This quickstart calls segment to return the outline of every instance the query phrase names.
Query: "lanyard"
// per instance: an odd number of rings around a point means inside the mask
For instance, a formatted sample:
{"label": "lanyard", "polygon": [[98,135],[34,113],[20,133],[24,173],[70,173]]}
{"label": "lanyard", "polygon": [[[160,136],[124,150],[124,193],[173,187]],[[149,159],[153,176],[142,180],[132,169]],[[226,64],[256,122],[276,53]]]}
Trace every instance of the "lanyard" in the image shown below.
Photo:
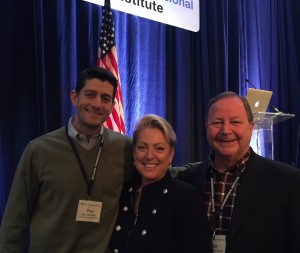
{"label": "lanyard", "polygon": [[236,178],[220,205],[219,211],[217,213],[215,207],[215,202],[214,195],[215,197],[214,190],[214,172],[212,168],[211,170],[210,176],[211,192],[211,201],[212,209],[211,228],[213,232],[213,237],[215,236],[216,226],[216,220],[219,218],[229,197],[239,181],[245,169],[245,166],[241,171],[241,172]]}
{"label": "lanyard", "polygon": [[85,181],[87,185],[87,198],[90,199],[92,189],[94,184],[97,168],[101,154],[104,142],[104,134],[102,134],[101,138],[97,155],[90,181],[88,181],[86,171],[81,160],[78,152],[71,138],[68,134],[68,128],[66,125],[65,131],[69,142],[72,148],[74,154],[76,158],[80,168]]}

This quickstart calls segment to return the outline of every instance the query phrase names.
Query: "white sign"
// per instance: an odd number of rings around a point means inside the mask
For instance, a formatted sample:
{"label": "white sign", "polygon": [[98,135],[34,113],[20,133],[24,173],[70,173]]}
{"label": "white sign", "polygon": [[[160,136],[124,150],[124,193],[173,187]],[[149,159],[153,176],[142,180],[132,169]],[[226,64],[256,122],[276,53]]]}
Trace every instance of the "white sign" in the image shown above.
{"label": "white sign", "polygon": [[[200,10],[199,4],[199,0],[111,0],[111,8],[120,11],[124,12],[152,20],[170,25],[178,27],[196,32],[198,32],[200,28],[200,18],[199,14]],[[83,0],[85,1],[97,4],[103,6],[104,4],[104,0]]]}

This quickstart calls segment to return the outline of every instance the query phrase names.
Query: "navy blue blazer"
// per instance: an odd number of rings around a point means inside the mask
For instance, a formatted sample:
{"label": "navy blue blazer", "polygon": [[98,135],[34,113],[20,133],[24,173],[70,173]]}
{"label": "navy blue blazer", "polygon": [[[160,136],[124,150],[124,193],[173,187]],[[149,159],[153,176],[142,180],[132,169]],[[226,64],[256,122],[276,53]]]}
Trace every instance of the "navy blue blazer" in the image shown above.
{"label": "navy blue blazer", "polygon": [[[244,173],[241,179],[228,233],[226,239],[226,253],[300,253],[300,170],[289,165],[280,162],[267,159],[258,155],[252,151]],[[178,177],[189,182],[193,185],[198,188],[203,196],[207,169],[207,161],[183,166],[190,169],[179,173]]]}

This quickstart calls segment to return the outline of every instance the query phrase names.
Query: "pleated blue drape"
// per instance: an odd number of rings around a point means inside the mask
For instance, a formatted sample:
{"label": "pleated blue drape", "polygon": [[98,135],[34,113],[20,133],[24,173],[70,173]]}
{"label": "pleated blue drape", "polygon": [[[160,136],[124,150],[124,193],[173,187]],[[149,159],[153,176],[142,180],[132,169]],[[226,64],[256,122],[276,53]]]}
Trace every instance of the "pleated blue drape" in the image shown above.
{"label": "pleated blue drape", "polygon": [[[300,5],[298,0],[200,0],[200,31],[196,33],[173,27],[123,13],[114,11],[115,29],[124,106],[127,134],[131,136],[136,119],[147,113],[156,113],[170,121],[176,131],[178,139],[174,164],[178,165],[204,159],[210,152],[204,127],[204,117],[209,99],[222,91],[229,90],[245,95],[248,88],[245,78],[251,80],[258,88],[272,90],[274,94],[271,103],[282,111],[296,114],[295,118],[274,126],[275,158],[288,163],[295,163],[300,110],[299,104],[300,88],[299,74],[300,44]],[[2,95],[0,109],[0,211],[2,215],[15,170],[24,147],[31,139],[64,125],[74,112],[69,99],[70,90],[75,86],[77,73],[87,67],[96,65],[101,18],[101,7],[81,0],[11,0],[1,3],[0,14],[0,32],[1,72],[0,79]]]}

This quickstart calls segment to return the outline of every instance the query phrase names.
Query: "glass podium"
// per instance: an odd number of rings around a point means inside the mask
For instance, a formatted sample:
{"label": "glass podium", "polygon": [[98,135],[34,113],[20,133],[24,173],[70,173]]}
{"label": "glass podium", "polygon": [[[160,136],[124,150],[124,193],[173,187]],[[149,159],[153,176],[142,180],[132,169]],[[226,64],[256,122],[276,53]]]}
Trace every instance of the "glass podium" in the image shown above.
{"label": "glass podium", "polygon": [[273,125],[289,119],[295,116],[294,114],[283,113],[281,112],[276,113],[268,112],[258,112],[253,114],[254,118],[254,127],[253,131],[250,145],[255,152],[260,155],[274,160],[274,155],[273,134]]}

